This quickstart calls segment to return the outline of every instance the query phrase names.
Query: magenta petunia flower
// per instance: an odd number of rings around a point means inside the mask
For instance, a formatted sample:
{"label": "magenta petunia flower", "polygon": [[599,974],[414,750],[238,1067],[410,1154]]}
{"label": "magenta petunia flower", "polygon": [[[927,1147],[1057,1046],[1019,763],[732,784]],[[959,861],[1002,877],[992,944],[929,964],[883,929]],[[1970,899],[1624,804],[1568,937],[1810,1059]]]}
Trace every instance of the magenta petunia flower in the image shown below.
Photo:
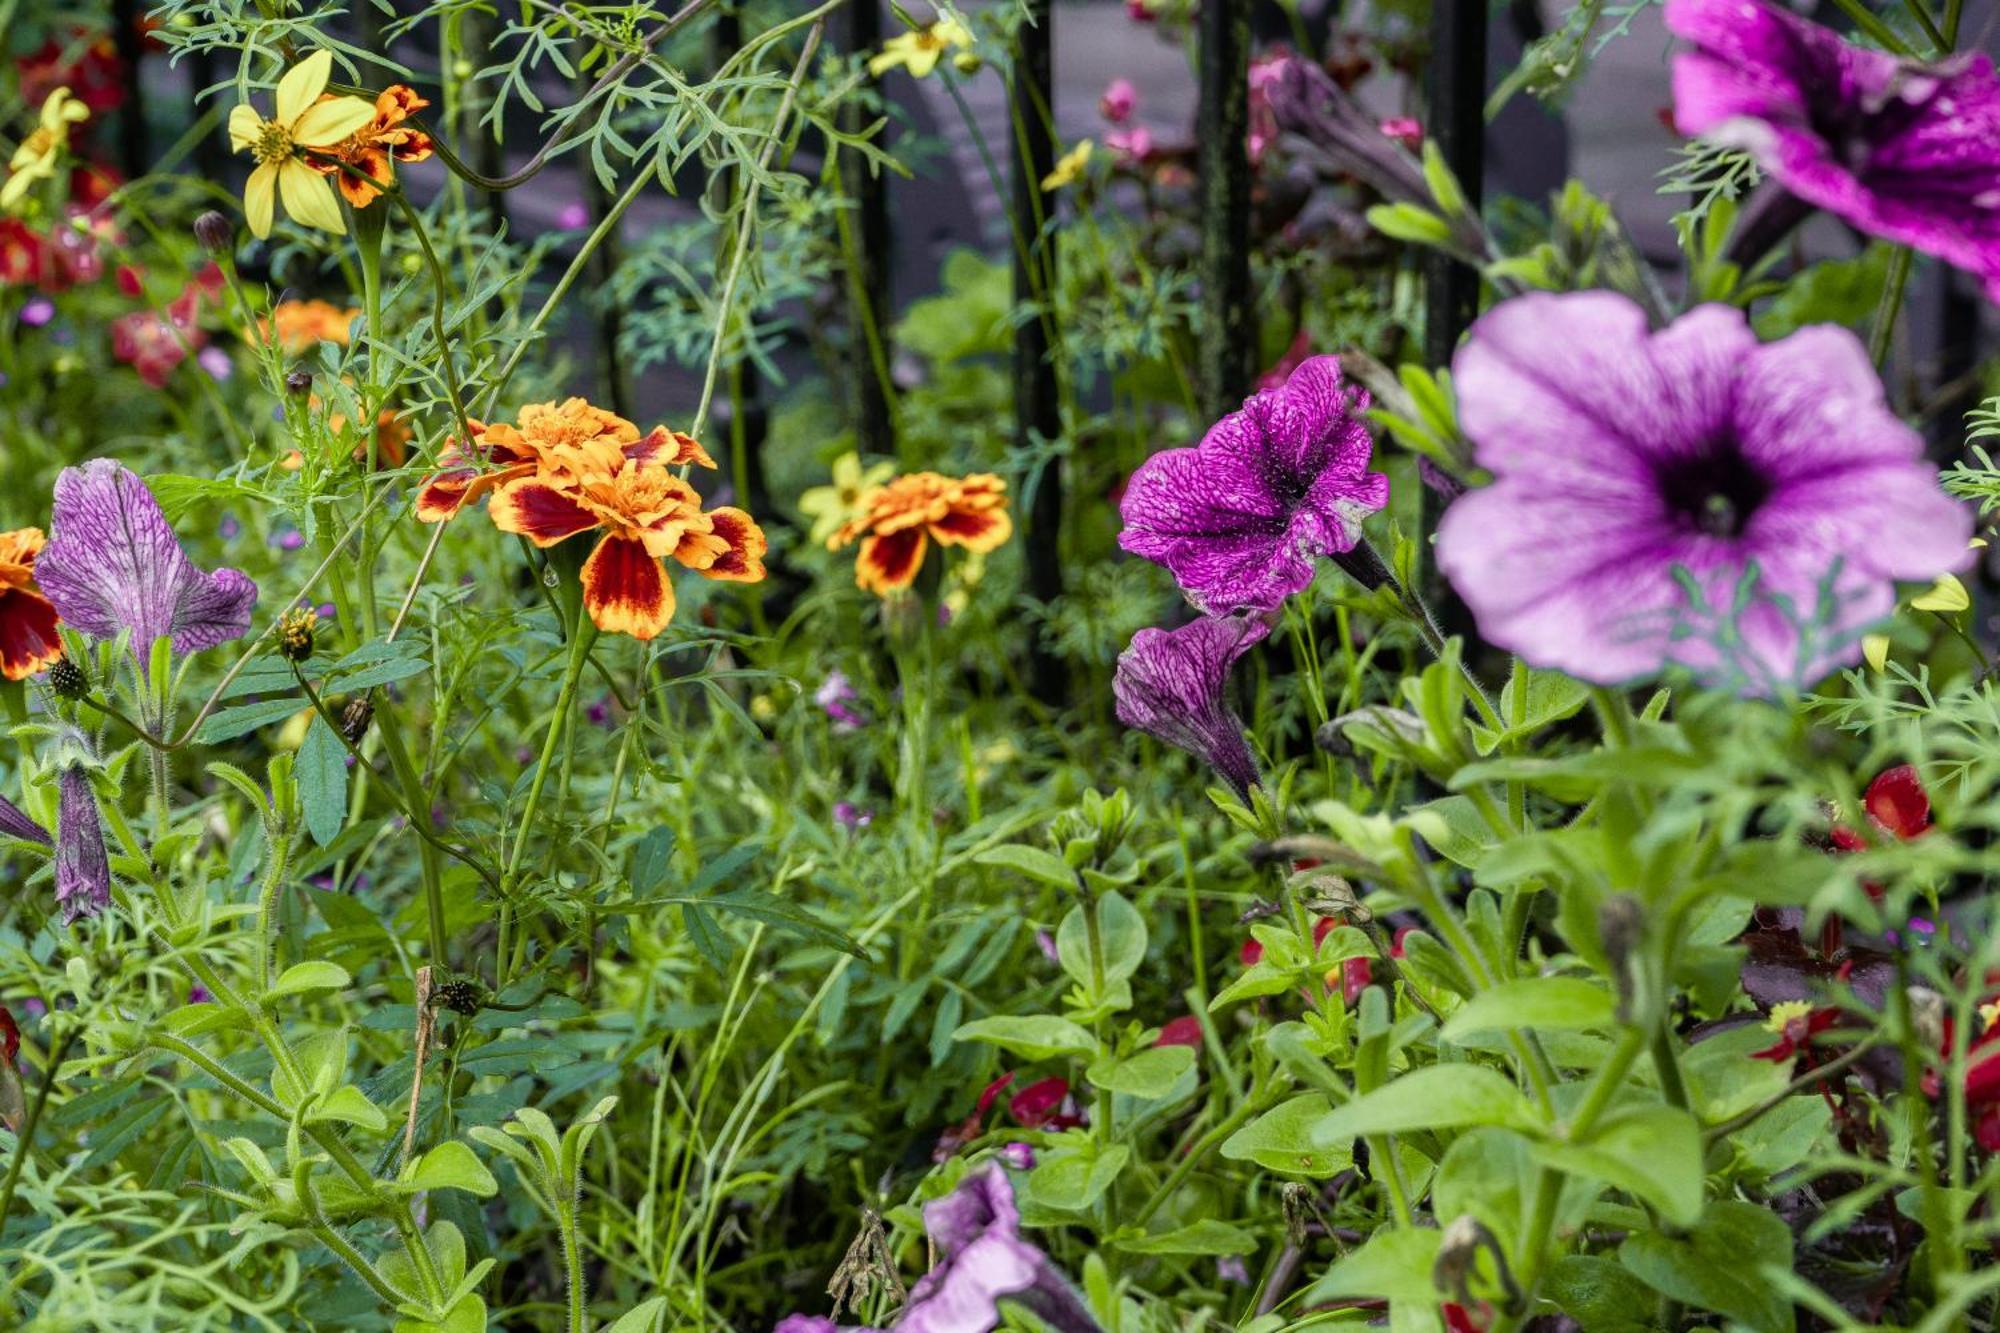
{"label": "magenta petunia flower", "polygon": [[1281,387],[1255,394],[1209,430],[1198,446],[1155,453],[1131,476],[1121,503],[1123,549],[1168,567],[1193,605],[1213,616],[1246,609],[1269,611],[1312,583],[1316,557],[1351,551],[1359,541],[1361,520],[1386,505],[1390,486],[1385,476],[1367,471],[1372,442],[1360,416],[1369,403],[1364,390],[1343,384],[1336,358],[1321,355],[1304,360]]}
{"label": "magenta petunia flower", "polygon": [[1917,435],[1891,413],[1860,340],[1844,328],[1815,325],[1772,344],[1758,344],[1741,310],[1704,305],[1656,333],[1637,304],[1609,292],[1525,295],[1496,307],[1475,324],[1452,364],[1461,424],[1495,483],[1456,500],[1438,526],[1437,563],[1475,615],[1482,635],[1531,662],[1600,683],[1627,682],[1675,661],[1734,689],[1766,694],[1809,681],[1859,656],[1859,632],[1892,610],[1895,580],[1926,580],[1967,563],[1971,515],[1942,492]]}
{"label": "magenta petunia flower", "polygon": [[110,459],[98,459],[62,471],[54,487],[53,536],[37,560],[35,573],[43,592],[69,626],[89,638],[108,641],[129,630],[131,650],[144,671],[155,639],[170,636],[174,651],[185,655],[238,638],[248,631],[259,590],[245,574],[227,567],[208,574],[193,565],[143,479]]}
{"label": "magenta petunia flower", "polygon": [[1667,0],[1666,23],[1673,32],[1695,45],[1673,60],[1675,121],[1680,132],[1747,149],[1778,183],[1810,204],[1838,215],[1862,230],[1945,259],[1981,277],[1990,299],[2000,300],[2000,87],[1991,58],[1979,53],[1928,66],[1850,44],[1833,32],[1759,0]]}
{"label": "magenta petunia flower", "polygon": [[111,875],[96,793],[84,768],[72,765],[62,769],[58,778],[59,803],[55,849],[56,899],[66,923],[96,915],[111,903]]}
{"label": "magenta petunia flower", "polygon": [[1142,730],[1209,763],[1245,798],[1258,781],[1258,765],[1245,738],[1242,721],[1230,710],[1224,696],[1229,674],[1237,658],[1268,635],[1269,626],[1258,618],[1242,616],[1206,617],[1171,631],[1151,628],[1139,631],[1117,661],[1113,683],[1117,718],[1125,725]]}

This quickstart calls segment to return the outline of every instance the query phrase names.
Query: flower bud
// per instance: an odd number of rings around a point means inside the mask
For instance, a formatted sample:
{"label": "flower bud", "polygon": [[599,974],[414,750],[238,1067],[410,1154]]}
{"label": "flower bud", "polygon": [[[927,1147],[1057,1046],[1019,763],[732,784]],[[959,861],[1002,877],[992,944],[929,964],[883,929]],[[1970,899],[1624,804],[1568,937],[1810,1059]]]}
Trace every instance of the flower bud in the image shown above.
{"label": "flower bud", "polygon": [[90,691],[90,679],[83,667],[66,655],[57,660],[50,668],[48,674],[48,685],[59,697],[74,700],[82,699]]}
{"label": "flower bud", "polygon": [[218,256],[229,253],[233,249],[234,239],[234,228],[227,218],[219,212],[211,210],[204,212],[195,219],[192,229],[199,244],[210,254]]}
{"label": "flower bud", "polygon": [[310,609],[297,609],[286,613],[280,618],[278,641],[280,654],[287,660],[294,663],[303,663],[314,654],[318,613]]}
{"label": "flower bud", "polygon": [[312,374],[302,368],[289,372],[284,380],[286,391],[295,396],[304,396],[309,393],[312,383]]}

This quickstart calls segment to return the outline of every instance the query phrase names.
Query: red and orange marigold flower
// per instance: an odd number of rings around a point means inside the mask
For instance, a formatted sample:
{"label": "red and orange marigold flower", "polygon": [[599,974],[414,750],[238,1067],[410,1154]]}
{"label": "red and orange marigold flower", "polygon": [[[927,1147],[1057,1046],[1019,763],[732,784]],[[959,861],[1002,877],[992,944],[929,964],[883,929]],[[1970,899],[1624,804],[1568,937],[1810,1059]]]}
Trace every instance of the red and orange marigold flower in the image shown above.
{"label": "red and orange marigold flower", "polygon": [[863,589],[885,596],[910,586],[918,574],[931,541],[983,555],[1003,544],[1012,533],[1004,480],[992,474],[976,474],[959,480],[929,471],[900,476],[861,495],[855,515],[828,539],[828,549],[838,549],[860,538],[855,581]]}
{"label": "red and orange marigold flower", "polygon": [[312,164],[333,177],[342,195],[356,209],[367,207],[382,189],[394,183],[393,162],[420,162],[432,156],[433,142],[429,135],[404,121],[430,103],[405,85],[393,85],[376,95],[374,119]]}
{"label": "red and orange marigold flower", "polygon": [[57,630],[59,617],[34,580],[34,563],[46,544],[46,537],[40,529],[30,528],[0,533],[0,677],[16,682],[45,669],[63,656]]}

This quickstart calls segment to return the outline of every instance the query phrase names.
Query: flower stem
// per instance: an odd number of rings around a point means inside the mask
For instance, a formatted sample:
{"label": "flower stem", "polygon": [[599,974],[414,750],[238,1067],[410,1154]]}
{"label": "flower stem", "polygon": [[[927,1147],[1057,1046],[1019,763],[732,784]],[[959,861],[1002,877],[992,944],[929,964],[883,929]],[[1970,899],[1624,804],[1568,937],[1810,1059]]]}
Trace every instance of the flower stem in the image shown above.
{"label": "flower stem", "polygon": [[[567,724],[574,704],[580,679],[598,634],[597,628],[587,615],[579,613],[572,631],[570,655],[555,708],[549,724],[533,781],[516,830],[515,837],[501,880],[503,898],[510,902],[519,877],[519,871],[549,776],[555,765],[557,750],[568,730]],[[507,958],[504,950],[496,960],[496,989],[505,988]]]}
{"label": "flower stem", "polygon": [[1890,350],[1894,329],[1903,301],[1903,295],[1913,262],[1914,252],[1906,247],[1897,250],[1892,257],[1879,304],[1871,328],[1868,350],[1871,363],[1879,369],[1884,365]]}

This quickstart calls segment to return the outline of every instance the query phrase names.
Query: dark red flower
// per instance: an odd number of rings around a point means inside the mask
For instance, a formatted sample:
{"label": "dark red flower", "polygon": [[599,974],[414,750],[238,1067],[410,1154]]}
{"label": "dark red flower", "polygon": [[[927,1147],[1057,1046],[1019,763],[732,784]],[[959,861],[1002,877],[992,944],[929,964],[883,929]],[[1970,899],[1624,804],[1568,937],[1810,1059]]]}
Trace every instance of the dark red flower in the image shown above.
{"label": "dark red flower", "polygon": [[1871,820],[1880,828],[1899,840],[1914,839],[1932,826],[1930,802],[1915,767],[1905,763],[1885,770],[1871,782],[1864,796],[1864,807]]}
{"label": "dark red flower", "polygon": [[1752,1058],[1779,1061],[1788,1060],[1801,1052],[1807,1052],[1810,1060],[1810,1042],[1812,1037],[1833,1027],[1842,1015],[1837,1008],[1814,1007],[1807,1001],[1787,1001],[1773,1006],[1765,1027],[1778,1035],[1778,1040],[1768,1048],[1752,1053]]}
{"label": "dark red flower", "polygon": [[1154,1047],[1181,1046],[1199,1048],[1203,1042],[1203,1033],[1199,1017],[1186,1014],[1163,1025],[1158,1036],[1153,1043]]}
{"label": "dark red flower", "polygon": [[1067,1081],[1060,1077],[1051,1077],[1029,1085],[1008,1100],[1008,1113],[1022,1127],[1030,1129],[1066,1127],[1059,1122],[1066,1120],[1074,1122],[1074,1118],[1062,1116],[1061,1110],[1070,1090]]}
{"label": "dark red flower", "polygon": [[0,1058],[7,1065],[11,1066],[18,1058],[20,1043],[19,1030],[11,1013],[5,1005],[0,1005]]}
{"label": "dark red flower", "polygon": [[1485,1333],[1491,1322],[1492,1308],[1487,1302],[1480,1302],[1481,1310],[1477,1315],[1460,1304],[1453,1302],[1443,1302],[1439,1309],[1449,1333]]}
{"label": "dark red flower", "polygon": [[[1339,969],[1339,987],[1344,1004],[1352,1006],[1373,981],[1371,961],[1363,956],[1344,960]],[[1330,973],[1327,981],[1333,981]]]}

